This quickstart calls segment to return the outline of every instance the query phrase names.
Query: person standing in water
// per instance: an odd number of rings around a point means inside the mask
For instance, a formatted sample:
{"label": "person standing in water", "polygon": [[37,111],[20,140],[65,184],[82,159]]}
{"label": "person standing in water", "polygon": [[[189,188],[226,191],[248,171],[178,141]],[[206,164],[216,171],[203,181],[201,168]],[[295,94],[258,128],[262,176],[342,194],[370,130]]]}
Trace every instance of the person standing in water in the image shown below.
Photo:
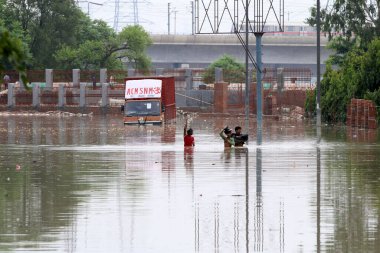
{"label": "person standing in water", "polygon": [[233,137],[232,136],[232,130],[227,127],[223,128],[219,134],[224,141],[224,147],[234,147],[235,145],[235,141]]}
{"label": "person standing in water", "polygon": [[242,134],[242,127],[238,126],[236,126],[235,129],[235,133],[232,134],[232,136],[235,142],[235,146],[238,147],[242,147],[248,140],[248,135],[246,134]]}
{"label": "person standing in water", "polygon": [[187,129],[187,118],[186,116],[186,121],[184,127],[184,146],[187,147],[191,147],[195,146],[195,140],[193,136],[193,129],[191,128]]}

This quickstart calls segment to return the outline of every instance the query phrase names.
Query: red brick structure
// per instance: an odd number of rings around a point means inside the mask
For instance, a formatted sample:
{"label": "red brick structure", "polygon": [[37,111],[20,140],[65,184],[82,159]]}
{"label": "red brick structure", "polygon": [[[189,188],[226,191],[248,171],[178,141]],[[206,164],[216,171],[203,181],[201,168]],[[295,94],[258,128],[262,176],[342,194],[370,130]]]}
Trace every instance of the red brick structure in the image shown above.
{"label": "red brick structure", "polygon": [[215,89],[214,94],[214,111],[219,113],[223,113],[227,112],[228,98],[228,83],[224,82],[219,82],[221,83],[215,83],[214,88]]}
{"label": "red brick structure", "polygon": [[373,101],[361,99],[351,99],[351,103],[348,105],[347,110],[347,120],[346,122],[347,126],[362,128],[371,129],[376,129],[377,127],[376,117],[377,113],[376,111],[376,107]]}

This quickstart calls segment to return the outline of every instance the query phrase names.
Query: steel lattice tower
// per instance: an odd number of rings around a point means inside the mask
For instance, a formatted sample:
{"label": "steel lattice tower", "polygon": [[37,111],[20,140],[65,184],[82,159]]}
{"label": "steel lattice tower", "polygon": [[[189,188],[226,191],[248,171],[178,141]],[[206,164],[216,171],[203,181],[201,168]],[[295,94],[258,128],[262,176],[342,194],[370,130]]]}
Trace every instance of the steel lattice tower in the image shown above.
{"label": "steel lattice tower", "polygon": [[115,32],[118,32],[119,20],[119,6],[120,2],[119,0],[115,0],[115,7],[114,22],[113,29],[114,27]]}

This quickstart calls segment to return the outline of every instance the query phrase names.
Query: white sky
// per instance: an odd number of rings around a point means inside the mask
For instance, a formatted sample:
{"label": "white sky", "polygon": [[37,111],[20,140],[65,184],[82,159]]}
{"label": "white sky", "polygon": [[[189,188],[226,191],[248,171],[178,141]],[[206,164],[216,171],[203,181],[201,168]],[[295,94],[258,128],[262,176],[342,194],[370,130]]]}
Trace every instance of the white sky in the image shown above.
{"label": "white sky", "polygon": [[[191,19],[191,0],[164,1],[160,0],[138,0],[138,14],[139,22],[150,34],[167,34],[168,30],[168,2],[171,2],[171,34],[191,34],[192,30]],[[101,19],[105,21],[112,27],[114,26],[115,6],[115,0],[90,0],[89,2],[83,1],[79,1],[79,5],[85,13],[89,12],[92,19]],[[285,0],[285,24],[302,24],[305,20],[310,15],[309,8],[316,4],[316,0]],[[120,0],[119,15],[119,30],[129,24],[133,23],[133,0]],[[329,0],[321,0],[321,6],[324,7]],[[273,5],[278,6],[279,0],[273,0]],[[203,0],[206,6],[211,0]],[[234,0],[225,0],[232,4]],[[270,0],[263,0],[268,3]],[[103,4],[100,6],[94,3]],[[219,0],[220,4],[224,1]],[[201,0],[198,1],[202,4]]]}

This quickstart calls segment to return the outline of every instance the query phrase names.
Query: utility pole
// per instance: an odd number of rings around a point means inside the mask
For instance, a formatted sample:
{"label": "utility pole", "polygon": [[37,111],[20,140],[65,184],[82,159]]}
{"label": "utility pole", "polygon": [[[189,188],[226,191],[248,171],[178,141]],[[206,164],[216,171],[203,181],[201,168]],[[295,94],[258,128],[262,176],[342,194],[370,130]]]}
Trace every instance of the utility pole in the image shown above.
{"label": "utility pole", "polygon": [[174,34],[176,34],[176,16],[178,11],[176,10],[173,11],[174,15]]}
{"label": "utility pole", "polygon": [[134,21],[134,25],[138,25],[139,23],[139,19],[138,6],[138,2],[137,0],[133,0],[133,5]]}
{"label": "utility pole", "polygon": [[168,3],[168,35],[170,35],[170,3]]}
{"label": "utility pole", "polygon": [[249,2],[250,1],[246,0],[245,17],[246,17],[245,30],[245,44],[246,46],[245,51],[246,49],[245,56],[245,70],[246,72],[245,79],[245,125],[246,131],[249,131],[249,88],[250,84],[249,77],[249,30]]}
{"label": "utility pole", "polygon": [[320,66],[320,0],[317,0],[317,25],[317,95],[316,99],[317,123],[317,127],[320,127],[321,125],[321,110],[320,105],[321,93],[321,81],[320,77],[321,73]]}

